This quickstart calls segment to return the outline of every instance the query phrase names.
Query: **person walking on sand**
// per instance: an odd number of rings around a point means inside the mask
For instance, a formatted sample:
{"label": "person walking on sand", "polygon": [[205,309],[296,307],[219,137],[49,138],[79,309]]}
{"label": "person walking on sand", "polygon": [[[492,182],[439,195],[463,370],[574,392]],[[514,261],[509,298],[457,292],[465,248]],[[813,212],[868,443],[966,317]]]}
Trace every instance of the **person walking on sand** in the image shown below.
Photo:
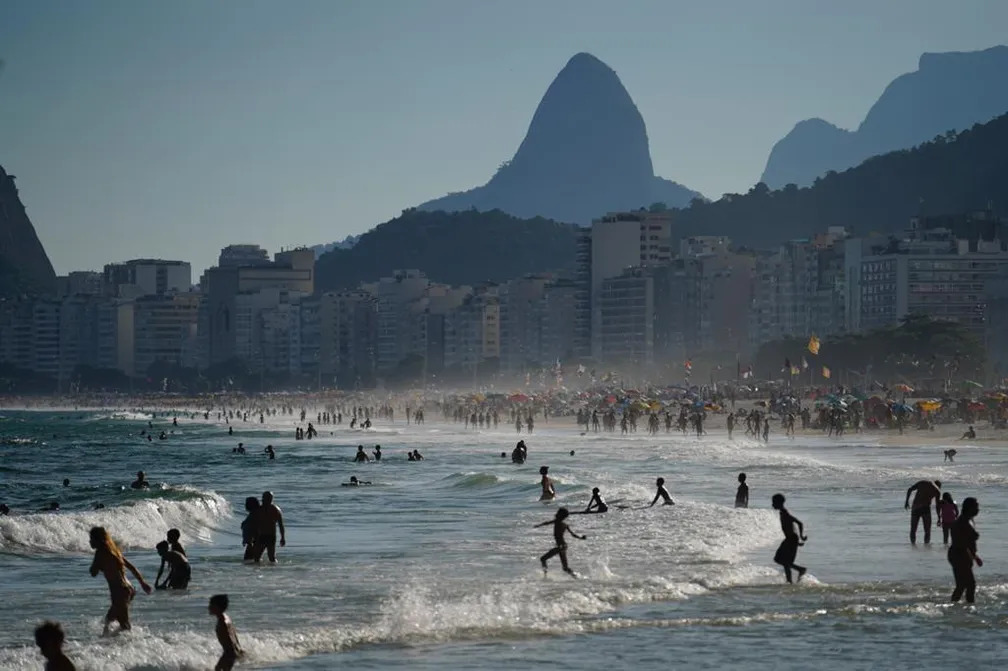
{"label": "person walking on sand", "polygon": [[951,532],[952,543],[947,553],[948,561],[952,567],[955,587],[950,599],[955,604],[964,594],[967,603],[974,603],[976,584],[973,572],[973,564],[979,567],[983,567],[983,563],[977,552],[977,542],[979,535],[973,526],[972,520],[979,514],[979,506],[977,500],[973,497],[968,497],[963,500],[960,516],[953,525]]}
{"label": "person walking on sand", "polygon": [[[806,573],[807,569],[794,563],[798,549],[807,540],[802,522],[796,518],[784,507],[785,499],[783,494],[777,493],[772,498],[772,507],[779,511],[782,530],[785,537],[775,553],[774,561],[784,568],[786,580],[790,585],[792,581],[792,569],[796,570],[798,574],[797,578],[800,582],[801,577]],[[794,532],[797,525],[798,533]]]}
{"label": "person walking on sand", "polygon": [[566,553],[567,549],[565,538],[567,533],[576,538],[586,540],[588,536],[580,536],[571,530],[565,521],[569,515],[568,508],[562,507],[557,511],[554,519],[536,525],[537,528],[552,524],[555,543],[555,547],[539,558],[545,574],[548,567],[547,563],[550,558],[559,555],[563,570],[569,574],[576,575],[569,566]]}
{"label": "person walking on sand", "polygon": [[104,527],[93,527],[90,531],[90,545],[96,551],[90,570],[92,578],[101,573],[106,577],[110,593],[111,605],[105,617],[103,635],[108,635],[111,621],[118,621],[121,630],[131,630],[129,618],[129,606],[135,595],[135,590],[126,577],[127,569],[136,577],[144,591],[149,594],[152,590],[151,586],[145,581],[142,575],[123,555]]}
{"label": "person walking on sand", "polygon": [[[916,532],[919,521],[923,523],[924,529],[924,544],[930,544],[932,520],[930,510],[931,501],[934,501],[936,515],[940,517],[941,481],[937,480],[933,481],[921,480],[914,484],[906,492],[905,509],[911,509],[911,517],[910,540],[911,544],[916,544]],[[910,495],[915,492],[912,508],[910,502]]]}

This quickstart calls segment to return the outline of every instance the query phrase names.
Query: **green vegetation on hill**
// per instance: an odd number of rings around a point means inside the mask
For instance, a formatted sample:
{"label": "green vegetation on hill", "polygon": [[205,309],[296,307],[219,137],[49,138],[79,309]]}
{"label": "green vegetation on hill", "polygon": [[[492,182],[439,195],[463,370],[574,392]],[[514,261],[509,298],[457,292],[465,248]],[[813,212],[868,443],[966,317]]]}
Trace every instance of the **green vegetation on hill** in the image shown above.
{"label": "green vegetation on hill", "polygon": [[347,289],[391,275],[397,269],[420,269],[432,280],[455,285],[472,285],[486,281],[503,282],[529,273],[570,271],[574,266],[576,227],[541,218],[519,219],[498,210],[483,213],[472,210],[451,213],[408,209],[396,218],[379,225],[361,236],[352,249],[335,249],[322,255],[316,264],[316,285],[322,292]]}
{"label": "green vegetation on hill", "polygon": [[806,189],[791,185],[773,192],[761,182],[744,194],[726,194],[715,202],[693,201],[689,207],[676,211],[674,231],[683,235],[727,235],[737,244],[765,248],[786,240],[809,237],[831,226],[845,226],[858,236],[872,232],[893,233],[906,229],[910,216],[947,214],[983,209],[993,201],[994,210],[1007,208],[997,200],[1008,192],[1008,114],[960,133],[950,132],[914,149],[898,151],[869,159],[857,167],[840,173],[830,172]]}

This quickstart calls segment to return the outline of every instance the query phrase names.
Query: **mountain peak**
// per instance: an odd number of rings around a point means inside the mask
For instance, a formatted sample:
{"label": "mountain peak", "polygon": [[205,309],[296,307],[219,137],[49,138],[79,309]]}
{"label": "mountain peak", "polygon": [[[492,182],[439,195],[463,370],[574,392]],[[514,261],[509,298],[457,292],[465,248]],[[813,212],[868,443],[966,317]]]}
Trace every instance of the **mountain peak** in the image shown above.
{"label": "mountain peak", "polygon": [[846,131],[824,122],[801,122],[772,148],[761,180],[773,189],[790,183],[806,186],[829,170],[841,171],[855,166],[873,156],[918,145],[950,130],[960,131],[978,123],[984,123],[1008,110],[1008,88],[1003,75],[1008,68],[1008,47],[998,46],[978,51],[921,54],[917,71],[904,74],[891,81],[855,131]]}
{"label": "mountain peak", "polygon": [[660,200],[671,206],[685,205],[698,194],[676,184],[657,178],[654,173],[645,123],[639,111],[614,70],[593,55],[582,52],[573,56],[551,83],[536,109],[526,135],[512,159],[504,164],[487,184],[467,192],[454,194],[420,205],[422,209],[463,210],[473,208],[484,211],[498,209],[520,217],[542,216],[561,221],[585,223],[609,211],[638,208]]}

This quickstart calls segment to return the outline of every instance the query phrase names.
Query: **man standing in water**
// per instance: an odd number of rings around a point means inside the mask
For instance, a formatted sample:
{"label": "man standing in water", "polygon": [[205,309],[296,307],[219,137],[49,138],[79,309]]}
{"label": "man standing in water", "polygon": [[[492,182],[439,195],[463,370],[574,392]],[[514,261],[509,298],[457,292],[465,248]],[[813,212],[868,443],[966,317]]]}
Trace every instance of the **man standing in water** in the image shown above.
{"label": "man standing in water", "polygon": [[[922,480],[909,487],[906,494],[905,509],[911,509],[910,543],[916,545],[916,532],[919,521],[923,522],[924,530],[924,544],[930,544],[932,521],[930,507],[933,498],[936,514],[940,516],[941,484],[939,480],[932,481]],[[912,508],[910,502],[910,495],[915,492]]]}
{"label": "man standing in water", "polygon": [[256,549],[254,555],[255,562],[259,562],[264,551],[266,551],[270,562],[276,564],[276,539],[277,527],[279,527],[281,548],[285,546],[285,528],[281,509],[273,502],[274,498],[271,492],[267,491],[262,494],[262,504],[256,518],[258,528],[256,536]]}

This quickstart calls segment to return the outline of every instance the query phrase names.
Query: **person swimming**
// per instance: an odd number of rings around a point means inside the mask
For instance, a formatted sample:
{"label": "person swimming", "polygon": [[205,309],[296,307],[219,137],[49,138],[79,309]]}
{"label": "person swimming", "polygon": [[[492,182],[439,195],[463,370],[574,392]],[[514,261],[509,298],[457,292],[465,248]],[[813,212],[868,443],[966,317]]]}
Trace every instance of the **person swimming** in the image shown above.
{"label": "person swimming", "polygon": [[540,560],[544,573],[548,570],[547,562],[551,558],[559,554],[563,570],[569,574],[575,575],[573,570],[569,567],[566,553],[567,549],[565,534],[569,533],[573,537],[583,540],[587,539],[586,535],[578,536],[565,522],[570,513],[567,508],[561,506],[557,511],[554,519],[535,525],[537,528],[553,524],[553,531],[555,547],[541,556]]}
{"label": "person swimming", "polygon": [[544,501],[553,500],[556,495],[555,489],[552,481],[548,474],[549,468],[548,466],[542,466],[539,471],[541,475],[541,484],[542,492],[539,500]]}
{"label": "person swimming", "polygon": [[136,480],[131,483],[130,487],[135,490],[146,489],[150,488],[150,483],[147,481],[146,476],[144,471],[138,471]]}
{"label": "person swimming", "polygon": [[413,460],[415,461],[419,461],[424,460],[424,458],[422,454],[416,449],[414,449],[412,453]]}
{"label": "person swimming", "polygon": [[272,445],[267,445],[264,451],[268,456],[269,460],[275,460],[276,456],[275,450]]}
{"label": "person swimming", "polygon": [[359,480],[356,476],[351,476],[349,482],[345,483],[341,483],[341,486],[348,487],[354,487],[371,485],[372,483],[369,481],[363,481]]}
{"label": "person swimming", "polygon": [[353,461],[356,463],[361,462],[369,462],[370,458],[365,451],[363,445],[359,445],[355,456]]}
{"label": "person swimming", "polygon": [[608,511],[608,506],[601,494],[600,493],[600,488],[596,487],[592,489],[592,497],[585,511],[587,513],[604,513]]}
{"label": "person swimming", "polygon": [[668,491],[664,486],[665,482],[664,478],[659,477],[656,482],[657,488],[656,494],[649,507],[653,507],[661,498],[663,501],[663,505],[674,505],[674,501]]}
{"label": "person swimming", "polygon": [[512,452],[511,457],[513,463],[522,464],[527,460],[527,448],[524,441],[520,439]]}

